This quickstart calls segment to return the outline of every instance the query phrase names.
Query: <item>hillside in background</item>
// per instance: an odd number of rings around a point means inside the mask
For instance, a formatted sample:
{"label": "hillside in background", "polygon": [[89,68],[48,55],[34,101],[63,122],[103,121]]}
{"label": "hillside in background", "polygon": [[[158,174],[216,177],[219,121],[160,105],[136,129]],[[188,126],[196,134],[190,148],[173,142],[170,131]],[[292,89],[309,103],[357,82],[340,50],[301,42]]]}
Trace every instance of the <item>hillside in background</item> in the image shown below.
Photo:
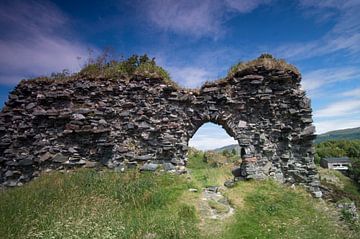
{"label": "hillside in background", "polygon": [[[325,141],[334,140],[347,140],[360,139],[360,127],[356,127],[358,128],[352,128],[340,130],[332,131],[317,135],[317,136],[315,140],[315,144],[318,144]],[[225,150],[230,151],[235,148],[236,151],[239,155],[241,147],[237,144],[233,144],[231,145],[224,146],[210,151],[221,152]]]}
{"label": "hillside in background", "polygon": [[358,128],[352,128],[340,130],[332,131],[322,134],[317,135],[315,142],[317,144],[325,141],[332,140],[336,140],[345,139],[347,140],[360,139],[360,127],[356,127]]}
{"label": "hillside in background", "polygon": [[234,148],[236,152],[239,156],[240,154],[241,147],[237,144],[233,144],[231,145],[223,146],[223,147],[212,150],[210,151],[218,152],[222,152],[226,150],[229,152],[231,152]]}

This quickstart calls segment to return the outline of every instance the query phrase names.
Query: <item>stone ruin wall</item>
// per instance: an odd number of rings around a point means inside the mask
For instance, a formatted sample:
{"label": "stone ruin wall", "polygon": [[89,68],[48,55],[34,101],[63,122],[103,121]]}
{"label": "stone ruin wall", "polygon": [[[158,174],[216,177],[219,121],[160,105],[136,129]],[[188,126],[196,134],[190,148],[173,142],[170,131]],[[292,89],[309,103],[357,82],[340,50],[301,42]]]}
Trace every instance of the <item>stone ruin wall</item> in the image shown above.
{"label": "stone ruin wall", "polygon": [[222,126],[230,136],[234,137],[245,151],[241,171],[242,177],[258,179],[272,177],[282,182],[302,184],[315,194],[319,194],[319,180],[313,161],[314,150],[312,144],[315,129],[312,122],[310,101],[300,87],[301,76],[296,71],[279,69],[259,65],[242,70],[224,80],[205,84],[198,90],[177,89],[160,78],[149,78],[141,76],[134,76],[129,79],[118,77],[107,79],[80,76],[75,79],[59,80],[43,79],[22,81],[9,96],[8,100],[0,115],[0,183],[6,186],[20,185],[39,175],[43,170],[69,168],[77,166],[93,167],[99,164],[120,170],[146,163],[160,164],[167,170],[174,170],[177,166],[186,165],[188,145],[190,139],[201,125],[207,122],[213,122]]}

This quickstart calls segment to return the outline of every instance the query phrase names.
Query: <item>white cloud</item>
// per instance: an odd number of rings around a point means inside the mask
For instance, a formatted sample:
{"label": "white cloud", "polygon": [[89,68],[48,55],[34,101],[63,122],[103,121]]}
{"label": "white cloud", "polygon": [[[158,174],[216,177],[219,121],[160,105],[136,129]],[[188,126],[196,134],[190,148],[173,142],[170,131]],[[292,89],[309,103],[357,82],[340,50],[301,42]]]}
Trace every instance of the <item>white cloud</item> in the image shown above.
{"label": "white cloud", "polygon": [[360,97],[360,88],[358,88],[348,91],[342,93],[342,96],[355,97]]}
{"label": "white cloud", "polygon": [[237,144],[238,142],[233,138],[229,136],[223,128],[219,125],[218,125],[211,123],[206,123],[200,127],[192,138],[191,138],[189,142],[189,146],[194,147],[201,150],[209,150],[214,149],[228,145],[233,144]]}
{"label": "white cloud", "polygon": [[241,13],[247,13],[252,11],[261,5],[266,4],[268,4],[272,1],[270,0],[225,0],[225,1],[228,6],[229,7]]}
{"label": "white cloud", "polygon": [[355,99],[353,100],[346,100],[333,103],[329,105],[324,108],[314,112],[314,117],[318,118],[329,117],[342,117],[346,115],[359,113],[360,111],[360,101],[359,99]]}
{"label": "white cloud", "polygon": [[211,138],[198,138],[196,139],[191,139],[189,142],[189,146],[192,147],[196,148],[200,150],[210,150],[233,144],[237,144],[238,142],[231,138],[215,138],[217,139]]}
{"label": "white cloud", "polygon": [[[12,1],[4,1],[1,6],[0,11],[0,23],[9,31],[15,32],[21,31],[19,34],[26,32],[27,33],[54,33],[56,29],[64,25],[68,20],[57,7],[53,4],[49,2],[45,1],[38,1],[30,0],[25,2],[18,0],[14,0]],[[16,28],[12,27],[16,25]]]}
{"label": "white cloud", "polygon": [[66,39],[63,35],[71,36],[66,24],[68,20],[55,5],[47,2],[27,1],[13,1],[4,3],[0,8],[0,25],[4,30],[5,34],[0,37],[0,83],[5,84],[15,84],[21,79],[15,77],[30,77],[47,74],[67,69],[74,71],[79,69],[80,64],[76,57],[87,57],[87,48],[72,38]]}
{"label": "white cloud", "polygon": [[313,91],[325,86],[333,84],[339,82],[349,80],[353,80],[357,78],[360,78],[360,69],[355,67],[345,67],[341,68],[332,68],[320,69],[313,71],[308,72],[304,74],[303,75],[302,85],[305,90],[309,91]]}
{"label": "white cloud", "polygon": [[215,38],[224,33],[223,24],[227,19],[227,13],[231,12],[246,13],[250,12],[262,4],[269,3],[271,0],[190,0],[184,0],[180,1],[176,0],[151,0],[147,1],[138,1],[138,3],[147,16],[149,20],[159,28],[166,31],[170,31],[183,34],[190,35],[197,37],[208,36]]}
{"label": "white cloud", "polygon": [[[24,41],[16,42],[12,42],[0,41],[0,51],[2,55],[0,58],[0,68],[1,72],[6,72],[6,74],[0,76],[0,83],[13,84],[20,80],[15,78],[20,72],[23,77],[30,77],[53,72],[58,72],[66,68],[67,69],[74,71],[78,70],[80,62],[76,58],[79,56],[87,56],[87,50],[77,43],[72,43],[63,39],[43,36],[39,36],[31,41],[23,42]],[[12,71],[15,75],[11,75]]]}
{"label": "white cloud", "polygon": [[347,1],[341,0],[299,0],[300,4],[304,6],[316,7],[325,8],[339,8],[339,9],[343,8],[347,8],[358,5],[360,1],[356,0],[345,0]]}
{"label": "white cloud", "polygon": [[[276,50],[279,55],[286,58],[292,58],[303,59],[338,52],[336,51],[344,50],[351,54],[360,52],[360,43],[359,45],[360,37],[360,14],[357,13],[360,11],[360,1],[356,0],[350,0],[346,1],[338,0],[325,0],[321,1],[311,0],[299,0],[300,5],[306,14],[313,12],[312,16],[321,20],[322,21],[336,19],[336,22],[331,30],[318,39],[306,42],[291,43],[280,47]],[[332,16],[325,18],[324,20],[324,16]],[[328,13],[332,10],[331,14]]]}
{"label": "white cloud", "polygon": [[351,128],[360,127],[360,117],[356,117],[358,118],[348,119],[340,119],[323,121],[315,122],[314,124],[316,127],[316,133],[319,134],[320,134],[331,131],[336,130]]}
{"label": "white cloud", "polygon": [[196,67],[182,67],[184,68],[176,67],[170,67],[168,69],[173,79],[178,82],[183,86],[191,88],[198,87],[206,81],[212,80],[215,78],[213,73],[206,70],[207,69]]}
{"label": "white cloud", "polygon": [[192,88],[201,86],[206,81],[212,81],[224,77],[231,65],[239,62],[239,59],[249,57],[242,49],[238,49],[227,47],[212,47],[206,46],[206,47],[194,49],[183,49],[179,51],[169,47],[164,47],[161,49],[155,49],[152,53],[156,58],[156,62],[169,72],[172,79],[179,83],[182,86]]}
{"label": "white cloud", "polygon": [[159,1],[157,0],[153,0],[144,2],[147,13],[151,21],[160,28],[166,30],[170,30],[175,32],[186,33],[197,36],[204,34],[220,34],[220,26],[221,22],[219,20],[221,13],[218,9],[220,6],[218,2],[210,0],[195,1],[189,0],[182,1],[168,0]]}

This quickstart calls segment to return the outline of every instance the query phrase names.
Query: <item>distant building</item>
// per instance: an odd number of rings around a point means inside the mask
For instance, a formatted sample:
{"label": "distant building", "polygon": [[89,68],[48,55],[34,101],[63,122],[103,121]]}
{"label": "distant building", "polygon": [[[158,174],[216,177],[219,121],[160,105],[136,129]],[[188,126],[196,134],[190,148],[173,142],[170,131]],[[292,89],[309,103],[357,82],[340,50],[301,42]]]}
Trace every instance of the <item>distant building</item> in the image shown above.
{"label": "distant building", "polygon": [[331,158],[325,158],[321,159],[320,164],[323,168],[335,169],[336,170],[343,171],[347,171],[351,165],[351,162],[349,158],[347,157],[341,157],[337,158],[333,157]]}

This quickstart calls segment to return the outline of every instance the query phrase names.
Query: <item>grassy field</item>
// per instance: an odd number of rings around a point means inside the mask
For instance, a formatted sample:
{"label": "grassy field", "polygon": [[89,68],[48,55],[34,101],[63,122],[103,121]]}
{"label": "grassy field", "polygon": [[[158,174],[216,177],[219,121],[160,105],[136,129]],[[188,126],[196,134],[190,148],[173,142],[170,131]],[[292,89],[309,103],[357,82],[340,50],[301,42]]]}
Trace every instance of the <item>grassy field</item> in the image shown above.
{"label": "grassy field", "polygon": [[[231,164],[226,164],[219,168],[214,168],[203,162],[201,154],[192,155],[189,163],[190,175],[173,175],[159,172],[155,173],[140,173],[133,171],[118,173],[106,170],[99,172],[87,169],[69,173],[58,172],[46,174],[22,187],[4,190],[0,194],[0,238],[143,238],[147,239],[158,238],[273,238],[359,238],[356,230],[351,230],[338,220],[338,216],[330,204],[314,199],[306,192],[300,188],[293,189],[270,181],[251,181],[238,183],[236,187],[222,191],[235,209],[234,215],[224,220],[216,220],[202,217],[200,209],[202,190],[205,186],[220,186],[230,175]],[[199,192],[189,192],[189,188],[196,188]]]}

